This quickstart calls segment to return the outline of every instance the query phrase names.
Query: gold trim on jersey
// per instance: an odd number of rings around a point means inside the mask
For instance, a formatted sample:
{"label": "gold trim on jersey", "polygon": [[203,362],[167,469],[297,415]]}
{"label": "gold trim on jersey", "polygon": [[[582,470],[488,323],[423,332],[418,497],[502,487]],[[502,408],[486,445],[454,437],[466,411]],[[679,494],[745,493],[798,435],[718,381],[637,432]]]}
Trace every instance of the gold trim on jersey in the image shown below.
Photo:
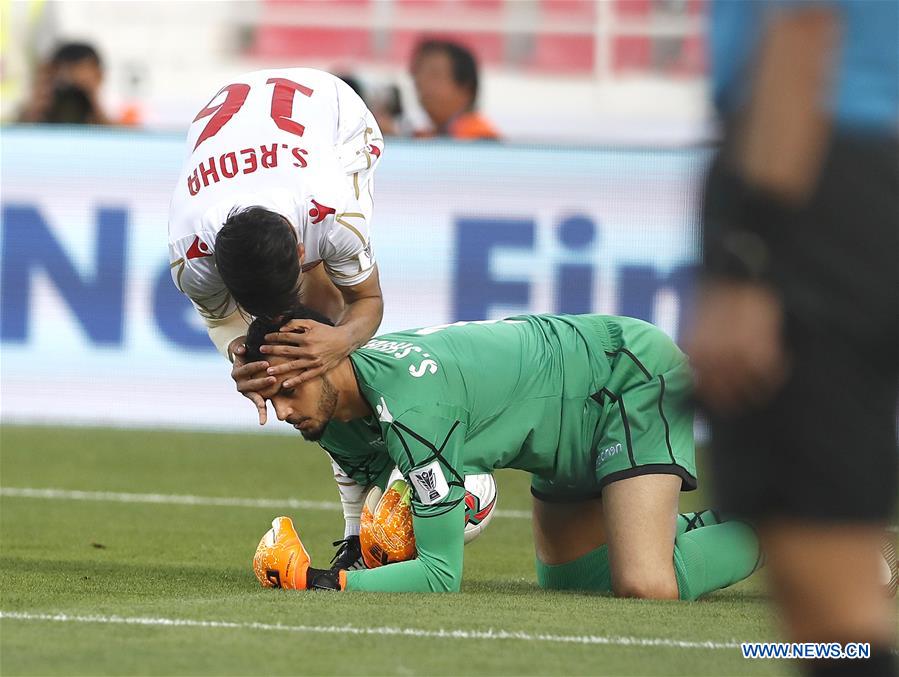
{"label": "gold trim on jersey", "polygon": [[218,295],[217,293],[211,295],[207,297],[195,297],[188,293],[183,289],[182,280],[183,275],[186,269],[186,262],[184,256],[170,263],[170,270],[178,266],[180,266],[177,272],[175,281],[177,289],[189,298],[203,317],[214,320],[226,317],[222,313],[227,307],[232,297],[226,288],[225,292],[225,298],[221,303],[211,308],[204,303],[207,299],[211,299]]}
{"label": "gold trim on jersey", "polygon": [[344,217],[357,218],[365,219],[365,215],[361,213],[347,212],[335,215],[335,221],[353,232],[360,240],[364,246],[368,246],[368,241],[359,230],[345,220]]}
{"label": "gold trim on jersey", "polygon": [[350,275],[343,274],[335,270],[325,262],[324,267],[329,277],[347,280],[354,278],[373,269],[376,264],[373,263],[372,265],[366,268],[362,269],[355,273]]}
{"label": "gold trim on jersey", "polygon": [[176,282],[176,286],[180,292],[185,293],[181,284],[181,279],[186,266],[184,256],[175,261],[170,263],[170,270],[180,265],[181,266],[177,273]]}

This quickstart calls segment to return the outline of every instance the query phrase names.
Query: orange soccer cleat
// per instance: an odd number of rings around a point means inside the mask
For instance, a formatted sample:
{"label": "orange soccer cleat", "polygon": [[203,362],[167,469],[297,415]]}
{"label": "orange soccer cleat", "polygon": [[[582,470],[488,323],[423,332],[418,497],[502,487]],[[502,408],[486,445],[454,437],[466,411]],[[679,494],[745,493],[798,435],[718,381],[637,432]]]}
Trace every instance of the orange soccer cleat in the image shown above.
{"label": "orange soccer cleat", "polygon": [[281,516],[273,520],[272,527],[262,538],[257,548],[253,562],[254,573],[263,587],[305,590],[307,586],[307,574],[310,563],[310,558],[298,536],[290,517]]}

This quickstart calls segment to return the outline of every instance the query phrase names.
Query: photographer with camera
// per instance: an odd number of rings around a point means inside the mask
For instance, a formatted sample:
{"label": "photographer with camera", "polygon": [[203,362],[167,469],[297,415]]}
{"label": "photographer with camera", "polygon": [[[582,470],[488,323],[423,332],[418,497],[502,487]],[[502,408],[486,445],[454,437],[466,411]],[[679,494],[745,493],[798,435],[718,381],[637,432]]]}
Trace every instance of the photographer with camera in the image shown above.
{"label": "photographer with camera", "polygon": [[84,124],[107,125],[113,123],[99,104],[99,93],[103,79],[102,62],[96,49],[87,43],[69,42],[57,47],[50,59],[39,67],[30,98],[26,103],[19,117],[19,122],[32,123]]}

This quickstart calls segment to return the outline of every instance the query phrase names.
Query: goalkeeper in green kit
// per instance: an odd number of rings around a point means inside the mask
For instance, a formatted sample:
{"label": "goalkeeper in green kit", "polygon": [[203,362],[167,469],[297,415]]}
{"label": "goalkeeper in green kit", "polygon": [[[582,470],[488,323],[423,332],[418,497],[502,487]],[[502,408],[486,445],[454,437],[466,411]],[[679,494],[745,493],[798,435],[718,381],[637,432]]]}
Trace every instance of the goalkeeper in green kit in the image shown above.
{"label": "goalkeeper in green kit", "polygon": [[[744,522],[724,521],[713,510],[678,516],[678,493],[696,488],[690,370],[684,355],[662,331],[640,320],[600,315],[556,316],[544,315],[432,327],[376,337],[324,375],[287,390],[280,385],[288,375],[262,394],[271,402],[279,419],[295,426],[306,439],[319,441],[350,477],[363,485],[383,485],[396,466],[412,487],[412,512],[417,558],[369,570],[337,571],[314,568],[289,517],[277,518],[257,549],[253,568],[263,585],[288,588],[382,591],[459,591],[463,572],[464,476],[512,467],[532,474],[533,520],[538,584],[543,588],[611,592],[619,596],[659,599],[693,599],[746,578],[758,565],[761,557],[754,533]],[[302,306],[275,320],[256,319],[247,335],[248,359],[280,364],[284,347],[299,345],[324,319]]]}

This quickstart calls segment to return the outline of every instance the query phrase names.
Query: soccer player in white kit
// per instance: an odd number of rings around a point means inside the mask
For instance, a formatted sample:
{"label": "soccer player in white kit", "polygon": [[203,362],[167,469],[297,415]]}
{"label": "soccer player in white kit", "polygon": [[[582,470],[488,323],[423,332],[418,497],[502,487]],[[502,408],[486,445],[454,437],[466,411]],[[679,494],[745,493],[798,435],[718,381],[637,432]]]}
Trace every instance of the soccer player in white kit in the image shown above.
{"label": "soccer player in white kit", "polygon": [[[187,153],[171,203],[169,222],[170,267],[175,285],[189,297],[219,352],[233,362],[232,375],[239,391],[255,403],[261,425],[266,421],[266,406],[258,391],[275,382],[278,375],[301,368],[306,370],[285,387],[322,374],[372,337],[382,319],[383,301],[369,235],[373,200],[373,175],[383,151],[383,138],[372,114],[354,91],[339,78],[315,69],[295,68],[249,72],[222,86],[194,118],[187,136]],[[280,348],[273,353],[292,358],[290,363],[273,368],[266,362],[244,363],[244,337],[253,316],[275,317],[299,300],[335,321],[335,327],[310,321],[304,323],[306,345]],[[347,526],[336,563],[345,568],[359,551],[356,543],[364,490],[333,464]]]}

